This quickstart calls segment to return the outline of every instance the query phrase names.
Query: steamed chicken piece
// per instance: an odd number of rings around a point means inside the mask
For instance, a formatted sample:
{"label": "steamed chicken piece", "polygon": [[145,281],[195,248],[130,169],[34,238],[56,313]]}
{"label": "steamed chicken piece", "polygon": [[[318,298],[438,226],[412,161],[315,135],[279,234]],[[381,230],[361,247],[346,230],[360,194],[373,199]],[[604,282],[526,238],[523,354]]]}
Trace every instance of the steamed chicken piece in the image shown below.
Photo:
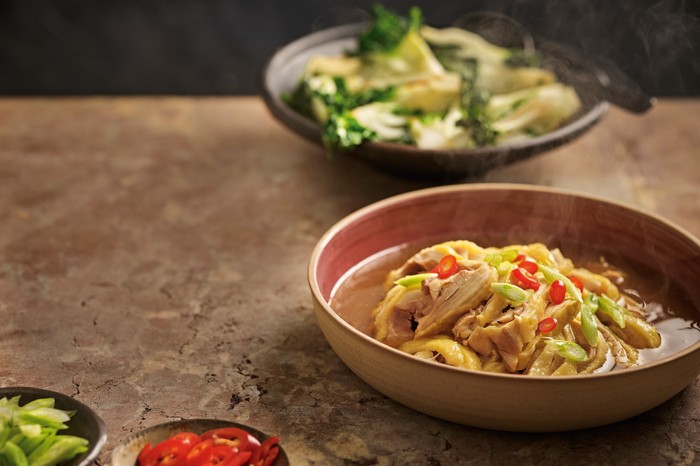
{"label": "steamed chicken piece", "polygon": [[603,338],[607,341],[612,355],[615,359],[617,364],[621,365],[623,367],[628,367],[637,363],[639,353],[637,349],[626,342],[616,335],[605,325],[600,325],[598,328]]}
{"label": "steamed chicken piece", "polygon": [[478,357],[472,350],[445,336],[439,336],[435,337],[423,338],[405,342],[398,348],[404,351],[426,359],[434,359],[439,358],[446,363],[453,366],[471,369],[481,369],[481,361]]}
{"label": "steamed chicken piece", "polygon": [[414,338],[414,331],[412,327],[415,318],[423,315],[425,311],[432,305],[432,299],[420,289],[411,289],[397,286],[391,289],[380,305],[375,309],[373,314],[372,331],[376,339],[384,342],[390,346],[397,347],[401,344]]}
{"label": "steamed chicken piece", "polygon": [[574,268],[571,272],[583,282],[585,288],[597,294],[605,293],[609,297],[614,300],[618,299],[620,295],[618,288],[610,279],[602,275],[590,271],[586,269],[578,268]]}
{"label": "steamed chicken piece", "polygon": [[546,305],[544,287],[540,287],[540,289],[532,295],[531,299],[524,303],[520,314],[511,321],[503,325],[491,325],[485,328],[485,333],[491,340],[507,368],[512,372],[523,369],[527,364],[531,355],[526,349],[527,345],[535,339],[538,322],[542,319]]}
{"label": "steamed chicken piece", "polygon": [[450,328],[466,312],[477,306],[491,294],[490,284],[497,278],[497,274],[484,262],[463,260],[459,262],[460,271],[447,279],[431,278],[425,279],[418,290],[398,286],[391,289],[384,300],[374,311],[373,330],[376,338],[392,346],[396,346],[413,338],[423,338],[439,334]]}
{"label": "steamed chicken piece", "polygon": [[449,255],[453,255],[460,259],[482,259],[486,256],[487,251],[474,243],[470,241],[462,240],[450,241],[424,248],[407,260],[402,266],[388,274],[388,284],[390,285],[397,279],[407,275],[411,275],[430,270],[435,267],[444,256]]}
{"label": "steamed chicken piece", "polygon": [[458,262],[461,270],[451,277],[444,280],[437,278],[429,280],[427,286],[430,295],[433,299],[433,307],[426,315],[417,320],[418,324],[415,333],[416,339],[440,333],[448,329],[466,312],[478,306],[493,293],[489,285],[497,280],[497,272],[483,261],[464,261]]}
{"label": "steamed chicken piece", "polygon": [[[577,267],[557,249],[550,250],[542,243],[484,248],[472,242],[460,240],[441,243],[421,250],[388,275],[386,296],[374,311],[371,331],[376,339],[422,358],[459,367],[531,375],[568,375],[606,371],[615,365],[627,368],[638,361],[638,349],[656,347],[660,344],[659,334],[643,317],[643,312],[633,300],[620,292],[608,277]],[[579,294],[572,283],[556,285],[554,280],[567,280],[571,273],[590,286]],[[516,274],[516,268],[521,275],[526,268],[532,270],[529,281]],[[452,267],[448,273],[442,268],[445,258]],[[560,287],[559,298],[555,298],[555,285]],[[606,306],[592,305],[598,301],[606,301]],[[607,293],[618,297],[615,302]],[[611,314],[610,306],[618,310]]]}
{"label": "steamed chicken piece", "polygon": [[629,314],[624,315],[625,326],[623,328],[616,324],[608,315],[601,315],[601,321],[607,325],[613,333],[623,340],[627,342],[632,346],[636,348],[655,348],[659,346],[662,341],[658,332],[651,324],[640,318]]}

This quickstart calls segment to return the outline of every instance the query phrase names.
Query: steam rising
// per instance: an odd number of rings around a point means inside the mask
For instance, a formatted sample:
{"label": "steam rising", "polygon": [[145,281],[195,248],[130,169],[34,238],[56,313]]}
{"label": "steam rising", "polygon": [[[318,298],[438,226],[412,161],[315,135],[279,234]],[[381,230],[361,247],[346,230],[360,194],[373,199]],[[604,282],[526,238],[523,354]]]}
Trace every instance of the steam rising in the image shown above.
{"label": "steam rising", "polygon": [[[578,50],[588,59],[592,59],[610,75],[612,80],[647,92],[658,93],[661,88],[669,95],[700,95],[700,58],[700,12],[691,12],[692,3],[681,0],[623,0],[610,2],[606,0],[498,0],[469,2],[436,2],[416,1],[409,4],[389,1],[379,2],[404,14],[409,5],[416,5],[422,8],[426,23],[441,26],[453,25],[464,26],[464,17],[478,11],[499,12],[512,18],[539,39],[561,42]],[[333,7],[316,17],[312,24],[313,31],[337,25],[368,20],[370,16],[367,9],[346,5]]]}

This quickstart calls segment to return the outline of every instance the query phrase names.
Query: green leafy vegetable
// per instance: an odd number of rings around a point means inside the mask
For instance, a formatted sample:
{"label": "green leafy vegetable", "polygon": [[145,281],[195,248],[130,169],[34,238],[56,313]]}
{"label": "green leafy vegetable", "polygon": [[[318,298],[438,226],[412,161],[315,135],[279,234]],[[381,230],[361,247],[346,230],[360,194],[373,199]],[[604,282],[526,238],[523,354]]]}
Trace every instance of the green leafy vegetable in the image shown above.
{"label": "green leafy vegetable", "polygon": [[358,51],[360,54],[367,53],[386,53],[391,52],[396,49],[406,34],[411,30],[418,30],[422,22],[422,14],[420,9],[416,7],[410,9],[408,18],[402,17],[378,4],[373,7],[372,14],[372,23],[369,29],[358,36]]}
{"label": "green leafy vegetable", "polygon": [[358,146],[366,140],[376,140],[376,133],[363,126],[353,117],[346,111],[341,113],[331,113],[323,129],[322,138],[325,148],[331,153],[338,149],[347,149]]}
{"label": "green leafy vegetable", "polygon": [[[544,134],[558,127],[580,108],[580,101],[573,88],[559,84],[551,71],[535,67],[539,58],[532,51],[512,50],[492,44],[477,34],[456,28],[437,29],[424,25],[421,10],[414,6],[405,17],[378,5],[373,8],[371,25],[357,36],[357,49],[338,56],[315,55],[307,64],[298,85],[282,97],[291,108],[320,125],[323,143],[330,154],[354,148],[365,141],[392,142],[414,145],[423,149],[469,149],[480,146],[506,144],[513,140]],[[379,102],[392,105],[373,106]]]}
{"label": "green leafy vegetable", "polygon": [[498,133],[492,126],[492,121],[488,114],[487,108],[491,96],[488,91],[480,89],[475,85],[478,77],[478,66],[476,60],[463,60],[463,66],[458,70],[462,78],[460,90],[460,106],[462,113],[462,119],[456,123],[458,126],[462,126],[469,130],[473,140],[477,146],[482,146],[492,144],[495,142]]}
{"label": "green leafy vegetable", "polygon": [[539,53],[535,51],[528,51],[521,49],[511,49],[509,55],[504,62],[508,66],[513,68],[520,67],[537,67],[541,66],[542,59]]}
{"label": "green leafy vegetable", "polygon": [[[288,104],[298,112],[308,117],[323,121],[322,134],[322,141],[330,154],[338,150],[346,150],[358,146],[366,140],[371,141],[379,139],[380,135],[374,130],[360,123],[356,117],[351,114],[352,109],[374,102],[383,102],[391,99],[395,91],[393,87],[367,89],[360,92],[354,93],[348,90],[343,78],[336,77],[332,79],[306,79],[301,81],[295,90],[284,97]],[[321,113],[322,117],[314,113]]]}

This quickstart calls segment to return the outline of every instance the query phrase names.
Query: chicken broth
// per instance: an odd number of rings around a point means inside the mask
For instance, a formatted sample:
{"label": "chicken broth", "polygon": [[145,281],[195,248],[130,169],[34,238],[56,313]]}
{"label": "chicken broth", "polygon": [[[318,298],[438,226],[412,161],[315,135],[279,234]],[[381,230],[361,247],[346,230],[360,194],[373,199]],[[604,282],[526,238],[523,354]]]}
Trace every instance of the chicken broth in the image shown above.
{"label": "chicken broth", "polygon": [[[640,349],[637,364],[642,364],[669,356],[700,341],[699,311],[698,306],[685,291],[668,279],[665,273],[609,252],[595,251],[572,244],[548,244],[549,248],[559,247],[564,256],[572,260],[576,267],[582,267],[599,274],[605,273],[622,293],[631,297],[640,304],[647,315],[646,320],[655,327],[661,337],[661,344],[656,348]],[[330,305],[339,316],[361,332],[373,337],[371,329],[373,311],[387,294],[385,283],[389,272],[398,268],[419,250],[438,242],[432,241],[418,244],[406,245],[383,251],[367,259],[346,273],[337,284],[331,296]],[[608,364],[606,370],[618,366]]]}

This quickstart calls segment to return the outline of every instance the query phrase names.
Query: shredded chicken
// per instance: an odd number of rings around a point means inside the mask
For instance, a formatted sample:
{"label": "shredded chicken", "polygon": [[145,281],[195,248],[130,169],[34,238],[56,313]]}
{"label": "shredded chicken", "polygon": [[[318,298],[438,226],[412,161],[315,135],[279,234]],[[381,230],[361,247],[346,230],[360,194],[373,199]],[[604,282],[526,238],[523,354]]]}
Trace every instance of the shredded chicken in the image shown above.
{"label": "shredded chicken", "polygon": [[[461,240],[442,243],[422,250],[387,275],[387,294],[374,310],[371,333],[378,340],[429,361],[475,370],[524,374],[532,376],[559,376],[608,371],[614,366],[628,367],[637,363],[639,349],[657,347],[661,344],[659,332],[645,320],[643,308],[632,298],[622,293],[608,277],[576,266],[557,249],[550,250],[542,243],[483,248],[470,241]],[[575,275],[585,286],[580,293],[567,276]],[[606,309],[598,308],[598,297],[605,297]]]}

